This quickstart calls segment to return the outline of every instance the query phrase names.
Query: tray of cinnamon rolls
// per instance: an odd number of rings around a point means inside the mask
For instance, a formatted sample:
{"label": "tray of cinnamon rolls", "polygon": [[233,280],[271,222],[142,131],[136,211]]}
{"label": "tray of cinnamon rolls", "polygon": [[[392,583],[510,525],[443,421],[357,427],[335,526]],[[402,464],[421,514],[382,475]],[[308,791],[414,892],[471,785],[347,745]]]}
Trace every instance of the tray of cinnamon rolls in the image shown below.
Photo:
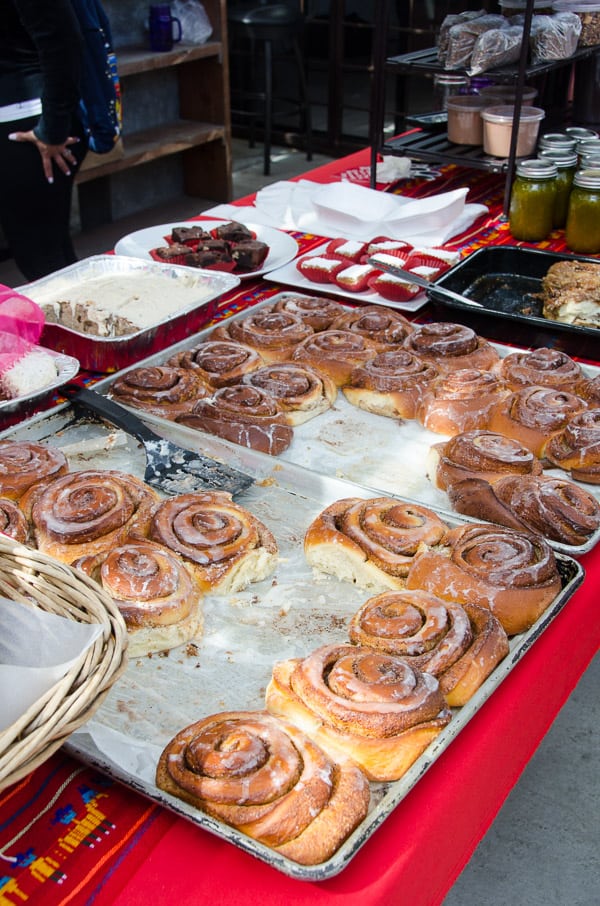
{"label": "tray of cinnamon rolls", "polygon": [[527,349],[491,343],[466,325],[450,322],[413,323],[396,310],[370,305],[354,307],[329,298],[284,291],[273,298],[188,339],[99,385],[110,396],[157,424],[177,426],[189,443],[202,436],[219,437],[233,449],[243,447],[386,493],[399,494],[444,511],[539,533],[556,549],[576,557],[590,550],[600,538],[600,367],[582,364],[554,348]]}
{"label": "tray of cinnamon rolls", "polygon": [[[489,697],[572,596],[584,577],[579,561],[553,548],[541,534],[474,520],[295,463],[174,420],[156,425],[175,441],[195,442],[205,454],[228,460],[254,477],[253,484],[234,498],[220,490],[165,496],[143,484],[145,454],[133,438],[66,405],[0,435],[0,497],[9,504],[3,530],[92,577],[113,598],[124,618],[129,641],[129,665],[93,717],[66,743],[73,754],[286,874],[304,880],[321,880],[340,873]],[[212,371],[224,371],[219,357]]]}

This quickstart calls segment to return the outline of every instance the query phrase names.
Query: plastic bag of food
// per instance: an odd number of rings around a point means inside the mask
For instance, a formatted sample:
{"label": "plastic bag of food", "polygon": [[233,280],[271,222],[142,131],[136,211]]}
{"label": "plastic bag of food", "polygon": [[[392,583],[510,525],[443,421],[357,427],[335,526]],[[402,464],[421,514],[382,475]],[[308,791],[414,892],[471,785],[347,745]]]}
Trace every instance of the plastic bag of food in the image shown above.
{"label": "plastic bag of food", "polygon": [[532,17],[532,22],[530,36],[530,45],[532,62],[537,62],[566,59],[575,52],[581,32],[582,24],[578,15],[570,12],[559,12],[551,16],[541,15]]}
{"label": "plastic bag of food", "polygon": [[493,68],[514,63],[519,60],[523,36],[523,28],[519,26],[509,26],[501,29],[491,29],[483,33],[476,39],[471,56],[470,65],[468,71],[471,76],[481,73]]}
{"label": "plastic bag of food", "polygon": [[448,46],[444,64],[445,70],[460,69],[468,69],[475,43],[478,37],[488,30],[506,27],[506,20],[502,15],[494,14],[481,16],[469,21],[460,23],[451,27],[448,34]]}
{"label": "plastic bag of food", "polygon": [[203,5],[199,0],[174,0],[171,6],[172,15],[180,21],[183,41],[194,44],[204,44],[212,34],[213,29]]}
{"label": "plastic bag of food", "polygon": [[450,28],[459,24],[485,15],[485,10],[481,9],[477,11],[466,11],[459,13],[446,15],[440,26],[437,43],[438,59],[442,63],[444,62],[447,54]]}

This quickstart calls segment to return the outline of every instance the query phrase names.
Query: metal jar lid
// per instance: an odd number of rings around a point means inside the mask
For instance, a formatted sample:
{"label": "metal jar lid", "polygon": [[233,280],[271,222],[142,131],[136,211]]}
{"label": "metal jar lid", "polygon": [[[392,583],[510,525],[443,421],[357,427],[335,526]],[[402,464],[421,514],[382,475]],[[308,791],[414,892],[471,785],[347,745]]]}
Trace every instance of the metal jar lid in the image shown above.
{"label": "metal jar lid", "polygon": [[522,161],[517,164],[516,171],[516,175],[531,179],[549,179],[557,176],[558,170],[555,162],[545,159],[536,158]]}
{"label": "metal jar lid", "polygon": [[600,190],[600,168],[578,170],[574,175],[573,182],[574,185],[581,188],[596,189]]}
{"label": "metal jar lid", "polygon": [[594,153],[587,153],[583,154],[580,158],[580,169],[600,169],[600,152],[592,152]]}
{"label": "metal jar lid", "polygon": [[546,148],[540,150],[539,154],[541,158],[550,160],[555,163],[558,169],[566,169],[576,167],[578,162],[578,157],[576,153],[558,148]]}
{"label": "metal jar lid", "polygon": [[565,133],[547,133],[542,135],[539,141],[539,148],[560,148],[564,150],[575,150],[577,144],[577,140],[569,136]]}
{"label": "metal jar lid", "polygon": [[585,139],[595,139],[600,138],[599,132],[583,127],[574,126],[565,128],[565,133],[576,140]]}

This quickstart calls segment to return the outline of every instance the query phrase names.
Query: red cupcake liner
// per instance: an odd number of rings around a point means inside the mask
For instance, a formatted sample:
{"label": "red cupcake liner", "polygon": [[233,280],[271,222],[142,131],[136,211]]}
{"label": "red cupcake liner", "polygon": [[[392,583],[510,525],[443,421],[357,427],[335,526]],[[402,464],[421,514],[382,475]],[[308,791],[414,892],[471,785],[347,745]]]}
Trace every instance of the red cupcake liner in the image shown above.
{"label": "red cupcake liner", "polygon": [[371,266],[367,265],[355,264],[338,272],[333,281],[342,289],[352,292],[361,292],[369,289],[369,281],[381,273]]}
{"label": "red cupcake liner", "polygon": [[305,278],[313,282],[322,283],[329,283],[334,282],[336,274],[343,269],[347,267],[347,263],[341,259],[335,256],[324,254],[319,255],[309,255],[299,258],[296,263],[296,267]]}
{"label": "red cupcake liner", "polygon": [[376,276],[371,278],[368,283],[369,288],[380,295],[388,301],[403,302],[412,301],[421,291],[420,287],[401,280],[390,274],[380,273]]}
{"label": "red cupcake liner", "polygon": [[339,238],[334,238],[328,244],[325,250],[325,255],[334,255],[342,258],[346,261],[359,262],[365,250],[366,244],[358,240]]}

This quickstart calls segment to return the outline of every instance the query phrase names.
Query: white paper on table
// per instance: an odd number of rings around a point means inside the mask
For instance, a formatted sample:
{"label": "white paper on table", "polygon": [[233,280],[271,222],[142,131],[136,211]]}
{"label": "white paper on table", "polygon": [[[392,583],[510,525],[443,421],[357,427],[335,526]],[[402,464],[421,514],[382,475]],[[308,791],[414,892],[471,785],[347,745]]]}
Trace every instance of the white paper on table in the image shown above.
{"label": "white paper on table", "polygon": [[2,693],[0,700],[0,731],[11,725],[57,682],[63,677],[102,632],[102,625],[82,623],[11,600],[0,598],[0,686]]}
{"label": "white paper on table", "polygon": [[347,182],[322,184],[301,180],[297,182],[278,181],[258,191],[253,206],[219,205],[203,212],[206,215],[262,224],[286,230],[300,230],[326,236],[364,239],[382,235],[395,239],[403,239],[415,245],[426,246],[442,245],[469,227],[478,217],[487,212],[486,205],[465,203],[468,188],[461,188],[419,199],[383,192]]}

